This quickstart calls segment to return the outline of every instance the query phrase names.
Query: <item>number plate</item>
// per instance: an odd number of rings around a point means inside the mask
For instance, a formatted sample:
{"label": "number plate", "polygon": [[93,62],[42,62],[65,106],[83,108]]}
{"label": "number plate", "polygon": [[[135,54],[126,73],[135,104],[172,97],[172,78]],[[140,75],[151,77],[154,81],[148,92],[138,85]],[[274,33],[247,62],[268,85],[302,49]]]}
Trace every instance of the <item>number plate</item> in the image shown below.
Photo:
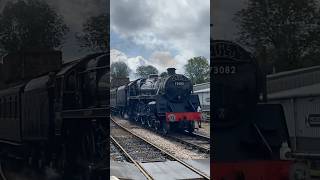
{"label": "number plate", "polygon": [[174,85],[179,86],[183,86],[184,84],[184,82],[178,82],[180,81],[174,83],[176,84]]}
{"label": "number plate", "polygon": [[320,126],[320,114],[309,114],[309,116],[307,118],[307,122],[311,127],[314,126]]}
{"label": "number plate", "polygon": [[235,74],[237,71],[236,66],[232,65],[221,65],[217,66],[214,66],[213,68],[213,72],[215,75],[220,74],[218,75],[222,75],[226,74],[224,75]]}

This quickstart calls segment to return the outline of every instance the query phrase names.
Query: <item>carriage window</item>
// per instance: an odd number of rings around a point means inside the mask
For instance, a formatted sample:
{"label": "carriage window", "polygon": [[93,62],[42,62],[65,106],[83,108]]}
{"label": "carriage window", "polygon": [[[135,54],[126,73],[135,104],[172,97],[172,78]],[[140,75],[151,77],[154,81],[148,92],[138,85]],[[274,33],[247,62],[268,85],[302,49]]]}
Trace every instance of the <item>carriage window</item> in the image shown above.
{"label": "carriage window", "polygon": [[6,117],[7,115],[6,108],[7,110],[6,105],[7,107],[6,99],[7,98],[4,98],[3,105],[3,117]]}
{"label": "carriage window", "polygon": [[13,114],[14,112],[14,117],[18,117],[18,103],[17,96],[15,96],[14,101],[14,111]]}
{"label": "carriage window", "polygon": [[108,88],[109,84],[109,73],[107,73],[101,77],[98,83],[98,86],[102,88]]}
{"label": "carriage window", "polygon": [[61,78],[57,78],[59,79],[56,79],[56,83],[54,84],[56,84],[55,89],[55,93],[57,97],[60,97],[61,95]]}
{"label": "carriage window", "polygon": [[10,96],[8,104],[9,110],[9,112],[8,117],[12,117],[12,99]]}
{"label": "carriage window", "polygon": [[66,85],[65,83],[66,90],[70,91],[74,91],[76,88],[76,81],[75,72],[72,72],[66,79]]}

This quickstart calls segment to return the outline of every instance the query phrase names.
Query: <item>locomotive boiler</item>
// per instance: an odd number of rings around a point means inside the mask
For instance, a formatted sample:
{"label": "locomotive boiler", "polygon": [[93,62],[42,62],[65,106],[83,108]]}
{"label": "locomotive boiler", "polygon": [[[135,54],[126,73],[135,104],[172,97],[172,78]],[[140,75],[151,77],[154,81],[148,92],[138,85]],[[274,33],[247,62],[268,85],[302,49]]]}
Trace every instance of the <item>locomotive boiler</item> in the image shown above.
{"label": "locomotive boiler", "polygon": [[183,75],[175,73],[175,68],[167,68],[168,74],[166,77],[158,77],[158,75],[151,75],[147,78],[138,79],[118,88],[111,90],[111,107],[113,111],[118,113],[124,117],[127,116],[131,119],[149,127],[161,131],[165,134],[172,130],[186,130],[193,133],[195,126],[195,122],[202,120],[201,119],[201,113],[196,111],[200,105],[200,103],[197,95],[193,94],[192,84],[190,80]]}
{"label": "locomotive boiler", "polygon": [[214,179],[228,179],[232,180],[241,179],[247,180],[262,179],[273,179],[277,180],[284,179],[289,179],[289,173],[292,162],[280,158],[281,151],[281,147],[286,143],[290,144],[288,136],[288,130],[286,124],[282,106],[279,104],[267,104],[265,97],[265,80],[264,75],[260,70],[257,60],[247,51],[240,46],[230,41],[216,40],[211,40],[211,48],[213,63],[212,75],[213,79],[212,92],[213,106],[213,121],[212,134],[214,138],[214,152],[212,158],[212,170]]}
{"label": "locomotive boiler", "polygon": [[[7,83],[5,88],[0,91],[0,147],[1,157],[5,159],[12,156],[29,164],[38,168],[49,167],[53,167],[64,173],[68,179],[79,173],[84,179],[88,179],[91,173],[103,159],[108,157],[107,150],[108,143],[104,141],[108,138],[108,122],[107,124],[109,98],[108,94],[109,88],[108,80],[109,76],[108,53],[95,53],[62,65],[59,69],[50,70],[50,72],[44,72],[43,69],[40,75],[36,73],[31,73],[32,77],[25,78],[19,81]],[[32,65],[41,63],[42,57],[36,52],[31,56],[36,56],[38,63],[32,63]],[[28,59],[22,52],[16,57],[22,57]],[[36,69],[25,69],[31,71]]]}

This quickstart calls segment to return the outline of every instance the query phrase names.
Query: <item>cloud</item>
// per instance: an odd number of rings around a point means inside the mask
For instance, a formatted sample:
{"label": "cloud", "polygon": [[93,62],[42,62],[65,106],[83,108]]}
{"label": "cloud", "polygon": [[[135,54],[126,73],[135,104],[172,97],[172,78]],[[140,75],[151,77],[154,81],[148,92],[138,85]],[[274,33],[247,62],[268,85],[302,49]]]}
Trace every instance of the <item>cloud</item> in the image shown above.
{"label": "cloud", "polygon": [[[163,52],[169,52],[175,56],[180,54],[188,58],[196,56],[204,56],[209,58],[210,51],[209,48],[210,44],[209,40],[210,34],[210,0],[178,0],[180,1],[164,0],[153,1],[145,0],[138,0],[134,1],[126,0],[111,0],[110,4],[111,8],[110,16],[111,26],[111,31],[117,34],[122,38],[135,43],[135,44],[144,46],[147,50],[156,53],[156,51]],[[148,60],[152,60],[151,56]]]}
{"label": "cloud", "polygon": [[155,51],[150,57],[149,62],[158,69],[160,73],[163,72],[165,72],[167,68],[173,67],[177,69],[177,73],[185,74],[184,73],[184,66],[186,63],[186,58],[181,55],[172,56],[172,54],[168,51]]}
{"label": "cloud", "polygon": [[153,13],[151,8],[148,8],[148,4],[143,1],[145,0],[134,0],[136,1],[128,0],[113,0],[111,3],[111,7],[110,11],[112,18],[111,18],[113,26],[114,29],[124,35],[128,35],[132,32],[134,32],[142,30],[147,27],[151,26],[153,22]]}
{"label": "cloud", "polygon": [[176,68],[177,69],[177,73],[179,73],[183,74],[184,72],[185,59],[182,55],[173,56],[169,53],[171,52],[161,51],[157,51],[152,54],[149,59],[145,59],[144,57],[140,56],[129,57],[123,52],[119,50],[113,49],[111,49],[110,53],[110,57],[111,63],[120,61],[126,63],[130,70],[129,78],[132,80],[136,79],[137,77],[135,76],[136,70],[139,66],[144,66],[151,65],[158,69],[159,73],[165,72],[167,68],[172,67]]}
{"label": "cloud", "polygon": [[130,80],[133,80],[137,78],[135,75],[135,70],[136,72],[137,67],[144,65],[147,65],[148,61],[141,56],[131,57],[129,57],[124,53],[120,51],[115,49],[111,49],[110,52],[110,60],[111,64],[114,62],[122,62],[126,63],[129,68],[130,72],[129,71],[129,76]]}

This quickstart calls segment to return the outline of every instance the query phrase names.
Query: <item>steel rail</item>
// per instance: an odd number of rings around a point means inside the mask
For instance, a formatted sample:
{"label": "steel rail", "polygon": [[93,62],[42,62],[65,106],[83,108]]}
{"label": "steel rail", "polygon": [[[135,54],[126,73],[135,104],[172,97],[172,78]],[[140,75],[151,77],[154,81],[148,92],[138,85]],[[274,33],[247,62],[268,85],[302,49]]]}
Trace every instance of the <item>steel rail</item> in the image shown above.
{"label": "steel rail", "polygon": [[201,139],[208,140],[210,143],[210,137],[207,137],[207,136],[196,133],[192,133],[193,135],[201,138]]}
{"label": "steel rail", "polygon": [[6,176],[5,175],[2,167],[2,163],[0,161],[0,176],[2,180],[7,180]]}
{"label": "steel rail", "polygon": [[[189,140],[184,140],[183,138],[179,138],[172,135],[164,135],[159,132],[150,131],[150,129],[148,128],[144,130],[146,130],[160,135],[167,139],[170,139],[185,145],[190,146],[195,149],[197,149],[201,152],[209,154],[210,152],[210,148],[207,148],[192,142],[187,141]],[[205,141],[208,141],[209,147],[210,145],[210,137],[209,137],[195,133],[189,134],[191,133],[186,132],[184,133],[182,133],[186,136],[197,138],[201,139]]]}
{"label": "steel rail", "polygon": [[[192,147],[199,150],[200,151],[205,153],[210,154],[210,148],[207,148],[192,142],[190,142],[191,140],[189,141],[182,138],[177,137],[173,136],[166,136],[169,138],[174,140],[178,142]],[[210,143],[209,141],[208,144]]]}
{"label": "steel rail", "polygon": [[131,161],[148,180],[152,180],[155,178],[152,178],[152,176],[137,162],[132,158],[129,154],[117,141],[111,134],[110,137],[110,138],[117,147],[123,152],[127,159],[129,159],[129,161]]}
{"label": "steel rail", "polygon": [[210,178],[210,176],[209,176],[197,169],[192,166],[184,161],[176,157],[170,153],[159,147],[153,143],[146,139],[142,137],[131,131],[125,127],[118,123],[111,117],[109,118],[117,125],[134,136],[146,142],[155,148],[159,150],[166,155],[172,159],[178,162],[194,172],[199,175],[205,179],[209,180]]}

